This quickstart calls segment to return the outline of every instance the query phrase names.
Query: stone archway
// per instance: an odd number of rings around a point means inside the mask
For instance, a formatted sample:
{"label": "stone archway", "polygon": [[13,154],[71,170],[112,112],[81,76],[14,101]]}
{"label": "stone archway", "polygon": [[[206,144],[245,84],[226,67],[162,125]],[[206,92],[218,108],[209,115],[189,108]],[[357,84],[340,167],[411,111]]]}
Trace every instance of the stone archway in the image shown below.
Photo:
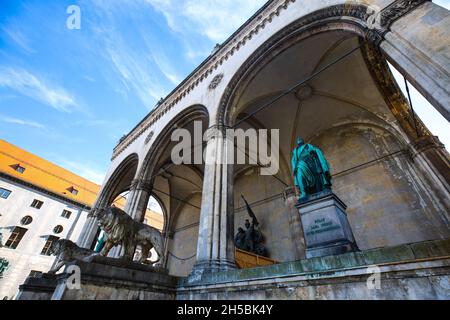
{"label": "stone archway", "polygon": [[[207,129],[209,122],[209,115],[207,109],[199,104],[187,108],[182,112],[174,117],[158,134],[145,156],[136,179],[137,185],[133,193],[133,198],[130,202],[129,213],[135,220],[142,220],[142,212],[147,203],[150,194],[156,195],[165,209],[163,233],[165,244],[165,255],[162,265],[168,269],[171,274],[180,275],[188,275],[195,261],[192,256],[193,251],[195,254],[198,235],[198,224],[200,212],[200,203],[203,185],[203,164],[189,164],[173,165],[171,157],[171,151],[178,141],[172,141],[171,136],[175,129],[186,129],[193,135],[197,125],[200,124],[201,133]],[[192,145],[192,150],[203,152],[203,139],[200,145]],[[192,194],[198,195],[194,198]]]}
{"label": "stone archway", "polygon": [[[104,184],[93,207],[93,210],[111,205],[115,201],[118,196],[126,191],[128,191],[132,188],[134,179],[138,168],[139,158],[137,154],[133,153],[126,157],[117,167]],[[99,232],[96,218],[90,217],[87,221],[82,232],[81,232],[79,240],[79,245],[86,248],[92,248],[95,244]]]}
{"label": "stone archway", "polygon": [[[296,45],[331,34],[341,34],[344,38],[333,40],[336,46],[328,49],[334,51],[334,56],[326,57],[328,50],[315,64],[312,73],[303,74],[305,79],[309,79],[306,86],[315,80],[309,77],[316,70],[326,69],[342,57],[356,54],[358,58],[352,57],[358,63],[355,67],[365,70],[364,79],[375,94],[369,93],[359,101],[353,101],[348,87],[341,95],[330,94],[329,90],[319,88],[313,83],[311,92],[314,99],[330,99],[344,111],[335,112],[325,123],[316,117],[320,114],[327,115],[327,110],[324,106],[315,111],[310,108],[309,114],[302,115],[303,119],[316,119],[317,127],[311,126],[305,130],[299,129],[301,133],[308,136],[320,130],[341,124],[347,115],[356,119],[365,117],[380,124],[391,127],[398,131],[408,149],[414,150],[414,140],[418,138],[412,130],[413,126],[406,101],[389,72],[378,48],[383,36],[381,31],[367,28],[367,7],[360,5],[338,5],[309,14],[287,27],[271,38],[254,52],[241,67],[229,83],[222,97],[216,120],[217,128],[233,128],[236,123],[243,124],[242,114],[246,113],[252,116],[258,101],[263,105],[294,84],[283,81],[283,77],[277,73],[275,67],[265,73],[278,80],[276,85],[259,82],[260,91],[250,87],[268,67],[277,63],[276,59],[283,55],[288,56],[291,49]],[[220,196],[209,199],[205,199],[201,210],[210,215],[203,220],[204,235],[199,239],[198,268],[199,274],[203,270],[221,270],[221,263],[232,260],[234,256],[229,247],[232,230],[214,229],[215,216],[220,216],[220,220],[233,221],[235,209],[234,205],[240,192],[234,190],[233,168],[225,165],[215,165],[206,179],[212,185],[218,182],[220,187],[211,189]],[[446,206],[445,202],[435,205],[438,209],[432,215],[444,225],[449,222],[442,210]],[[224,142],[219,139],[211,143],[211,154],[223,151]],[[428,168],[419,165],[415,169],[434,179],[438,176]],[[449,194],[444,188],[436,188],[434,199],[439,198],[439,194]],[[339,83],[335,76],[347,71],[342,68],[334,71],[334,77],[330,82]],[[288,119],[280,107],[276,116],[282,119]],[[430,136],[428,130],[420,123],[421,133],[425,136]],[[281,255],[274,257],[285,261],[294,258]],[[286,140],[292,140],[296,130],[292,130]],[[269,116],[265,116],[265,121],[259,117],[259,122],[271,121]],[[272,123],[272,127],[282,128],[281,124]],[[384,28],[389,29],[389,23],[384,21]],[[289,158],[289,151],[285,150],[284,156]],[[253,95],[247,94],[250,90],[257,92]],[[220,253],[214,257],[215,247]],[[254,198],[255,203],[261,202],[259,198]],[[265,194],[264,198],[270,198],[270,194]],[[404,175],[410,174],[405,168]],[[261,183],[254,182],[258,187]],[[243,120],[249,120],[245,115]],[[279,247],[283,246],[283,239]],[[297,96],[299,100],[305,99]],[[288,120],[287,125],[292,125]],[[212,243],[207,243],[212,238]],[[280,201],[279,206],[284,204]],[[425,186],[430,185],[428,181]]]}

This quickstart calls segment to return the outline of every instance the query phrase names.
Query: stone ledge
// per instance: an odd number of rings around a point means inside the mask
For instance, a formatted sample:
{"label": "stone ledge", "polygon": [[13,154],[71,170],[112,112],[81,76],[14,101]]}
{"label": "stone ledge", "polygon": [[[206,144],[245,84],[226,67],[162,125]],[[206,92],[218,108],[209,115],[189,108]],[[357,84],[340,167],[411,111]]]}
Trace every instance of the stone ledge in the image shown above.
{"label": "stone ledge", "polygon": [[48,274],[43,274],[42,276],[38,277],[28,277],[23,284],[19,286],[19,290],[23,290],[25,289],[33,291],[42,292],[47,292],[52,293],[55,289],[57,285],[57,280],[56,276],[52,276]]}
{"label": "stone ledge", "polygon": [[[80,268],[81,274],[81,283],[89,283],[113,285],[128,286],[138,286],[142,288],[149,286],[153,288],[158,287],[162,289],[175,289],[178,282],[178,277],[168,275],[167,271],[160,268],[155,268],[151,266],[134,263],[118,259],[100,257],[96,257],[93,262],[74,261],[67,266],[76,265]],[[62,272],[57,278],[59,284],[71,275]]]}
{"label": "stone ledge", "polygon": [[368,273],[367,268],[363,266],[352,269],[321,272],[306,273],[299,275],[289,275],[263,279],[257,279],[228,283],[208,284],[191,287],[179,287],[177,293],[177,299],[187,299],[191,300],[202,299],[235,299],[268,300],[273,299],[318,300],[322,299],[327,300],[374,300],[407,300],[424,299],[435,300],[439,299],[446,300],[450,299],[450,289],[449,285],[450,273],[450,259],[442,259],[436,258],[431,261],[393,263],[389,265],[379,266],[379,287],[370,289],[369,285],[374,283],[368,279],[373,275],[373,269]]}
{"label": "stone ledge", "polygon": [[357,252],[352,252],[339,255],[314,258],[262,267],[204,274],[200,279],[184,278],[180,279],[178,286],[184,288],[204,285],[219,284],[242,281],[248,281],[260,279],[273,279],[279,277],[298,275],[310,273],[318,273],[342,271],[374,265],[380,265],[404,263],[419,261],[425,259],[431,260],[439,258],[448,258],[450,255],[450,238],[443,240],[436,240],[397,246],[384,248],[380,248]]}

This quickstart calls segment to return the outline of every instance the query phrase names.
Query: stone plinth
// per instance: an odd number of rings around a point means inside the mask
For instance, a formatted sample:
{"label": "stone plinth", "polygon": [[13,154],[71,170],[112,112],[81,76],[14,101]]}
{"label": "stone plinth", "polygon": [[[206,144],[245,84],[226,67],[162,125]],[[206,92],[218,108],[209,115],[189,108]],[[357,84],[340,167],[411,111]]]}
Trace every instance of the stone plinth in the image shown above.
{"label": "stone plinth", "polygon": [[[411,299],[450,300],[450,239],[409,244],[347,253],[338,255],[306,259],[250,269],[242,269],[211,273],[203,277],[200,281],[192,282],[185,278],[180,279],[177,292],[177,300],[207,300],[211,299],[218,300],[224,299],[235,300],[261,300],[265,301],[274,299],[287,300],[405,300]],[[381,288],[373,288],[368,285],[370,278],[379,271]]]}
{"label": "stone plinth", "polygon": [[303,201],[296,205],[300,213],[303,229],[306,245],[306,258],[335,255],[358,250],[354,238],[346,213],[346,206],[333,192],[323,192],[309,197]]}
{"label": "stone plinth", "polygon": [[38,277],[28,277],[23,284],[19,286],[19,292],[15,300],[50,300],[57,286],[57,280],[55,275],[43,274]]}
{"label": "stone plinth", "polygon": [[[107,258],[98,256],[91,262],[75,261],[67,265],[64,272],[55,276],[44,274],[42,279],[34,279],[28,278],[21,289],[18,299],[22,300],[37,299],[69,300],[175,300],[178,278],[168,275],[166,270],[127,261],[120,259]],[[65,283],[73,283],[74,275],[72,267],[72,272],[67,272],[67,268],[78,265],[81,277],[80,278],[81,282],[79,288],[68,287]],[[46,297],[42,296],[45,292]]]}

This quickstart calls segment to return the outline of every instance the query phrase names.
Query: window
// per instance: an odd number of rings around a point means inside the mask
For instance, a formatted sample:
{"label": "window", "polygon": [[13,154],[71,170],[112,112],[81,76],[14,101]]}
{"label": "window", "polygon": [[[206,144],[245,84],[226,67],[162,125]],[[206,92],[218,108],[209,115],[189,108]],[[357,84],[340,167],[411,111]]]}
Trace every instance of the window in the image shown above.
{"label": "window", "polygon": [[10,166],[11,167],[16,171],[22,174],[23,172],[24,174],[25,168],[26,167],[24,167],[19,164],[15,164]]}
{"label": "window", "polygon": [[18,245],[27,231],[27,229],[19,227],[16,226],[13,230],[12,234],[10,236],[5,245],[5,247],[12,249],[16,249]]}
{"label": "window", "polygon": [[58,225],[54,227],[53,232],[56,234],[58,234],[62,232],[63,231],[63,227],[60,225]]}
{"label": "window", "polygon": [[29,276],[30,277],[34,278],[38,278],[42,276],[43,272],[38,271],[34,270],[31,270]]}
{"label": "window", "polygon": [[69,219],[72,213],[72,212],[67,210],[63,210],[62,214],[60,215],[63,217],[67,219]]}
{"label": "window", "polygon": [[38,209],[40,209],[42,207],[43,203],[42,201],[34,199],[31,205],[31,207]]}
{"label": "window", "polygon": [[11,193],[11,191],[3,188],[0,188],[0,198],[7,199]]}
{"label": "window", "polygon": [[78,190],[76,189],[72,186],[73,187],[71,187],[67,189],[71,194],[76,195],[78,194]]}
{"label": "window", "polygon": [[21,219],[21,224],[23,225],[27,225],[31,224],[33,220],[31,216],[26,216]]}
{"label": "window", "polygon": [[48,236],[47,240],[41,252],[41,256],[42,255],[50,256],[51,254],[51,248],[54,242],[58,241],[59,239],[58,237],[52,236]]}
{"label": "window", "polygon": [[18,164],[15,170],[20,173],[24,173],[25,169],[25,168],[19,165]]}

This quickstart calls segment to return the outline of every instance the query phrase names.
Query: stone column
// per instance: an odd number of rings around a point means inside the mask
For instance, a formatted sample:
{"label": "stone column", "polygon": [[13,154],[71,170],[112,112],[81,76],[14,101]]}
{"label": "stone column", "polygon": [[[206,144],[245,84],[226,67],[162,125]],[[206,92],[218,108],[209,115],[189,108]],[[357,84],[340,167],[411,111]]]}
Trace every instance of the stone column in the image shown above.
{"label": "stone column", "polygon": [[[443,207],[443,212],[450,212],[450,172],[448,169],[450,165],[450,157],[444,146],[437,137],[431,136],[423,136],[425,137],[420,137],[411,143],[412,156],[414,161],[429,180],[430,186],[434,192],[435,196],[435,200],[439,205]],[[447,224],[450,224],[449,217],[447,214],[446,219]]]}
{"label": "stone column", "polygon": [[191,276],[198,276],[206,272],[211,272],[225,270],[235,267],[233,234],[234,230],[233,209],[233,165],[227,164],[226,160],[230,151],[230,143],[216,127],[212,127],[204,134],[207,141],[205,157],[205,169],[203,187],[197,250],[197,260],[193,270]]}
{"label": "stone column", "polygon": [[[144,217],[149,199],[151,195],[152,187],[151,181],[142,179],[136,179],[132,181],[132,182],[128,196],[125,204],[124,211],[136,221],[142,222]],[[115,257],[121,257],[124,253],[123,247],[119,245],[113,248],[108,256]]]}
{"label": "stone column", "polygon": [[384,29],[381,41],[379,45],[390,61],[446,119],[450,121],[450,59],[450,48],[448,44],[450,40],[450,11],[431,2],[422,0],[406,1],[396,1],[382,11],[381,25]]}
{"label": "stone column", "polygon": [[146,211],[147,205],[151,195],[152,189],[152,182],[148,180],[140,179],[135,179],[132,183],[132,188],[131,188],[129,197],[127,199],[126,204],[124,210],[129,215],[135,220],[139,222],[142,222]]}
{"label": "stone column", "polygon": [[[77,245],[82,248],[90,249],[94,246],[97,239],[96,238],[99,229],[98,222],[97,218],[91,216],[87,218],[87,219],[83,228],[82,232],[81,232],[77,241]],[[94,212],[96,208],[101,207],[105,205],[105,196],[102,191],[90,212]]]}
{"label": "stone column", "polygon": [[96,236],[98,229],[98,222],[96,218],[92,217],[88,217],[77,241],[77,245],[82,248],[84,248],[91,249],[95,240],[96,240],[95,236]]}

